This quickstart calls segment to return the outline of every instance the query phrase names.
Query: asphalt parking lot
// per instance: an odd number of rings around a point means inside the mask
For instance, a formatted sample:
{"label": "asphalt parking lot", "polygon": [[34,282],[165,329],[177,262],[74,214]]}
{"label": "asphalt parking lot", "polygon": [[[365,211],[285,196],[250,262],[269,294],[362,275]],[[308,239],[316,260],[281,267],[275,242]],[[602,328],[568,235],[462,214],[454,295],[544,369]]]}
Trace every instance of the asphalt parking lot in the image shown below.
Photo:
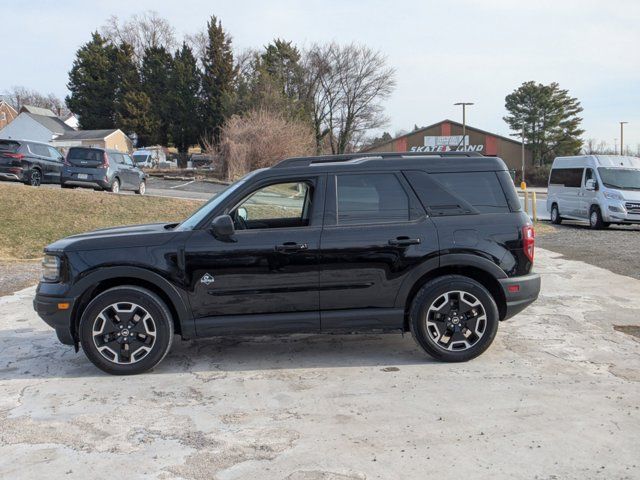
{"label": "asphalt parking lot", "polygon": [[31,309],[32,287],[0,300],[0,478],[113,478],[115,472],[126,471],[126,478],[242,479],[257,478],[300,480],[402,479],[449,478],[631,479],[640,477],[640,405],[640,339],[629,334],[640,317],[640,281],[539,249],[536,268],[543,276],[541,297],[531,308],[501,325],[494,345],[478,359],[463,365],[431,362],[414,344],[410,336],[399,335],[266,337],[175,342],[172,352],[154,372],[136,377],[113,377],[101,373],[81,354],[59,344],[53,333]]}

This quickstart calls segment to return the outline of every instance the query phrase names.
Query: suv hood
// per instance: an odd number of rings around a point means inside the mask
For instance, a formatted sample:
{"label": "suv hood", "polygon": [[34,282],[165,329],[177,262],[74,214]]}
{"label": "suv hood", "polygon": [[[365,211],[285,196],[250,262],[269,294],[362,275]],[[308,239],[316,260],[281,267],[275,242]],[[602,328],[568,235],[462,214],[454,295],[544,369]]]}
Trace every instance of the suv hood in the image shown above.
{"label": "suv hood", "polygon": [[171,239],[176,233],[172,229],[167,227],[175,226],[175,223],[157,223],[155,224],[149,224],[117,227],[101,229],[85,233],[70,236],[59,240],[45,247],[45,251],[74,251],[144,246],[153,246],[162,244]]}

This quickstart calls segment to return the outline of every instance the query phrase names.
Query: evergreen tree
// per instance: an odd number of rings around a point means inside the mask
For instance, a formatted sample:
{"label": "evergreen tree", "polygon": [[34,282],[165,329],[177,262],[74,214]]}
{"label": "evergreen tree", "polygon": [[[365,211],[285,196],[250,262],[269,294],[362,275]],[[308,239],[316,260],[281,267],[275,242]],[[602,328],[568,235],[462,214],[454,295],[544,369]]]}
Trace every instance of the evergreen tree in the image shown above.
{"label": "evergreen tree", "polygon": [[204,58],[202,58],[203,72],[202,78],[201,133],[205,136],[213,136],[214,143],[219,144],[220,130],[230,109],[233,96],[234,83],[236,72],[231,45],[231,38],[224,32],[221,22],[213,15],[207,24],[207,43]]}
{"label": "evergreen tree", "polygon": [[163,47],[152,47],[145,50],[142,62],[141,71],[141,79],[144,93],[146,94],[150,102],[150,116],[151,120],[150,125],[153,129],[149,131],[149,144],[156,144],[167,145],[170,123],[170,117],[171,113],[169,105],[171,72],[173,67],[173,59],[170,53]]}
{"label": "evergreen tree", "polygon": [[579,128],[582,119],[577,115],[584,110],[577,99],[570,96],[567,90],[562,90],[556,82],[546,85],[531,81],[523,83],[518,89],[505,97],[505,107],[509,113],[504,119],[513,131],[519,132],[511,135],[521,137],[524,128],[525,143],[532,150],[534,161],[540,165],[551,162],[555,156],[568,155],[574,155],[579,153],[583,142],[580,137],[585,131]]}
{"label": "evergreen tree", "polygon": [[115,99],[115,121],[116,127],[124,131],[127,135],[136,134],[138,138],[138,145],[141,146],[149,144],[151,132],[157,131],[158,126],[151,114],[151,101],[143,89],[135,60],[133,46],[123,43],[115,50],[114,65],[118,80]]}
{"label": "evergreen tree", "polygon": [[174,55],[170,86],[169,106],[171,113],[171,121],[170,132],[173,143],[180,153],[182,162],[186,163],[186,155],[190,146],[198,142],[199,138],[199,131],[197,121],[197,113],[199,104],[200,74],[197,65],[197,61],[190,47],[185,42],[180,49]]}
{"label": "evergreen tree", "polygon": [[115,48],[107,43],[98,33],[94,32],[91,40],[78,50],[69,77],[67,87],[71,93],[65,100],[69,109],[78,115],[81,129],[101,129],[114,127],[117,77],[113,67],[114,52]]}

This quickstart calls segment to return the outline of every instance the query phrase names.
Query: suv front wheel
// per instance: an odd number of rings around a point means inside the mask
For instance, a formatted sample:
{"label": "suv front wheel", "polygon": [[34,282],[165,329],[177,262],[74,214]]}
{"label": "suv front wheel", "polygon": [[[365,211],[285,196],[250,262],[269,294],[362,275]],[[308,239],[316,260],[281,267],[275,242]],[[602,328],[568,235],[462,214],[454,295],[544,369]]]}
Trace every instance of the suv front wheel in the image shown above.
{"label": "suv front wheel", "polygon": [[156,366],[167,354],[171,346],[174,331],[172,318],[166,305],[157,295],[145,289],[134,286],[122,286],[109,289],[95,297],[86,308],[82,316],[79,327],[80,342],[85,353],[91,362],[105,372],[117,375],[128,375],[142,373]]}
{"label": "suv front wheel", "polygon": [[412,303],[410,314],[410,326],[412,334],[417,343],[432,357],[446,362],[460,362],[472,359],[484,352],[491,344],[496,335],[499,321],[498,308],[492,296],[483,285],[473,279],[459,275],[447,275],[430,281],[419,290]]}

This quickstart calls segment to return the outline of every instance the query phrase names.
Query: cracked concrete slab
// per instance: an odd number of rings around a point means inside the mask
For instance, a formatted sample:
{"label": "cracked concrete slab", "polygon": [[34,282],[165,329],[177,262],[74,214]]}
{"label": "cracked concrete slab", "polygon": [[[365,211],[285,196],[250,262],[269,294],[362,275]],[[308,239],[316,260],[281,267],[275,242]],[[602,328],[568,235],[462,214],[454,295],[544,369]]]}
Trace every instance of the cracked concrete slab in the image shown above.
{"label": "cracked concrete slab", "polygon": [[152,373],[134,377],[111,377],[95,369],[82,354],[58,344],[53,331],[37,318],[31,307],[33,287],[0,299],[0,478],[111,478],[122,467],[129,478],[236,480],[250,478],[306,480],[423,479],[436,472],[438,478],[640,478],[640,374],[640,343],[637,338],[613,327],[640,325],[640,281],[538,249],[535,269],[544,276],[540,300],[523,313],[501,325],[494,345],[479,358],[466,364],[440,364],[425,357],[408,335],[318,336],[266,337],[243,339],[223,338],[175,343],[171,353]]}

